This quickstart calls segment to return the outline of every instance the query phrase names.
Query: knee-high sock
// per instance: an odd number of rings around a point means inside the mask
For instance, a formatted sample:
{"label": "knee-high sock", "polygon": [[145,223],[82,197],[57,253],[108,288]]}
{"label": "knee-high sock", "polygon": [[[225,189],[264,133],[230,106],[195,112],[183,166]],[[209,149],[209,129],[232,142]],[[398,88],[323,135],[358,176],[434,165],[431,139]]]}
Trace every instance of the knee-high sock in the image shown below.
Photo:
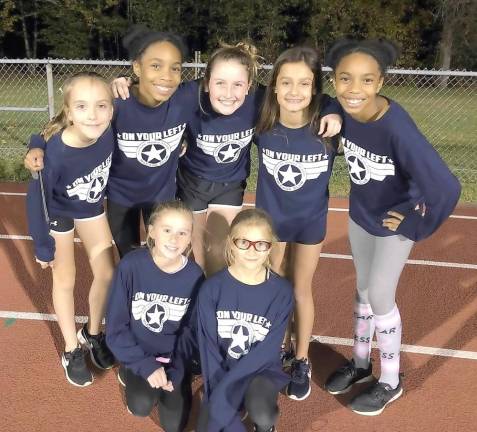
{"label": "knee-high sock", "polygon": [[361,368],[369,368],[371,345],[375,329],[375,324],[374,317],[371,306],[368,304],[363,304],[356,301],[354,308],[354,336],[353,357],[356,367]]}
{"label": "knee-high sock", "polygon": [[399,383],[400,354],[402,327],[400,314],[397,305],[394,305],[394,308],[388,313],[384,315],[375,315],[376,334],[378,347],[380,352],[381,366],[381,374],[379,382],[390,384],[395,389]]}

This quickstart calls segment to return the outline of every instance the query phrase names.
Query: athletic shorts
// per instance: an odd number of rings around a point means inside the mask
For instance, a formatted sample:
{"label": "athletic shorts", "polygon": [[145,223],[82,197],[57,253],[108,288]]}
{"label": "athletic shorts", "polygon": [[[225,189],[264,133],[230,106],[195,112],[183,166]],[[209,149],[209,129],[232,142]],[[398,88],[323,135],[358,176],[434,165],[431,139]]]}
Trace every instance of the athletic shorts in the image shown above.
{"label": "athletic shorts", "polygon": [[195,213],[199,213],[206,212],[209,207],[225,207],[240,208],[243,203],[244,192],[246,185],[246,181],[230,182],[226,183],[214,182],[198,177],[179,169],[177,173],[177,196],[182,201]]}
{"label": "athletic shorts", "polygon": [[51,232],[62,234],[66,234],[74,231],[75,226],[75,222],[80,221],[88,221],[100,218],[105,214],[104,209],[101,209],[101,213],[95,216],[84,218],[73,218],[62,216],[51,216],[49,224]]}
{"label": "athletic shorts", "polygon": [[278,222],[274,221],[274,227],[280,242],[291,242],[308,245],[320,244],[324,239],[326,234],[327,218],[327,214],[325,213],[319,217],[314,219],[297,221],[298,220],[289,220]]}

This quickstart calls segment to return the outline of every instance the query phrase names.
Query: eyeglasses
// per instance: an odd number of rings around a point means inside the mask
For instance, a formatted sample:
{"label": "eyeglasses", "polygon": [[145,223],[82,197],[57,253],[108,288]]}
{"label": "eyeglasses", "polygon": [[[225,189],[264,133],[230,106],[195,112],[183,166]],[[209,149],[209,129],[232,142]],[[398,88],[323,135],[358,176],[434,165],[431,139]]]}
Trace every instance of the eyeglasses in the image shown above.
{"label": "eyeglasses", "polygon": [[248,250],[252,245],[256,251],[259,252],[263,252],[267,251],[271,248],[272,244],[271,242],[266,241],[262,240],[256,241],[252,241],[245,239],[239,238],[237,238],[233,240],[233,242],[238,249],[243,250]]}

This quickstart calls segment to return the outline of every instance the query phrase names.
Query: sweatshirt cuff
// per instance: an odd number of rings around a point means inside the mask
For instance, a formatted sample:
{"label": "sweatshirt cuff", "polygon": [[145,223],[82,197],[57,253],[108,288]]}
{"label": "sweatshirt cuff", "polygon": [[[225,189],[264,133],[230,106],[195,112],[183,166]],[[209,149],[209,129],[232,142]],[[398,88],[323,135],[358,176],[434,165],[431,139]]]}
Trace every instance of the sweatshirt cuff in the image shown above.
{"label": "sweatshirt cuff", "polygon": [[139,375],[146,380],[148,379],[150,375],[158,369],[163,367],[160,362],[156,361],[155,357],[147,357],[147,358],[130,366],[126,365],[126,366],[131,368],[135,372]]}
{"label": "sweatshirt cuff", "polygon": [[33,134],[30,139],[30,141],[28,147],[30,149],[39,148],[43,150],[45,149],[46,145],[46,143],[44,139],[41,135],[35,134]]}
{"label": "sweatshirt cuff", "polygon": [[396,231],[396,233],[404,236],[411,240],[416,241],[418,236],[418,230],[419,224],[423,221],[423,217],[415,210],[411,210],[408,214],[406,214],[403,220],[399,225]]}
{"label": "sweatshirt cuff", "polygon": [[35,256],[39,261],[46,262],[50,262],[54,260],[55,250],[55,243],[54,239],[50,236],[49,235],[48,243],[47,245],[35,247]]}

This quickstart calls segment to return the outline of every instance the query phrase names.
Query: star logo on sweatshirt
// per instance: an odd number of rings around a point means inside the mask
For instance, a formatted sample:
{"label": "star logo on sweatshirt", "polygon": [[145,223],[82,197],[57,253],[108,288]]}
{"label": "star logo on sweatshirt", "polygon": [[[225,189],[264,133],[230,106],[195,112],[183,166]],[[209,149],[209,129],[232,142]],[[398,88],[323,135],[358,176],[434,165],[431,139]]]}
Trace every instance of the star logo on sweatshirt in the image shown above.
{"label": "star logo on sweatshirt", "polygon": [[365,161],[359,154],[352,152],[348,152],[345,156],[346,160],[348,164],[349,174],[351,179],[353,183],[361,185],[367,183],[370,178],[370,173],[368,169]]}
{"label": "star logo on sweatshirt", "polygon": [[214,156],[216,160],[220,163],[228,163],[233,162],[237,160],[240,154],[241,146],[239,142],[235,141],[229,141],[218,147],[216,149],[214,152]]}
{"label": "star logo on sweatshirt", "polygon": [[280,188],[287,191],[293,191],[299,189],[305,182],[307,178],[305,170],[300,166],[300,164],[293,161],[280,161],[275,167],[274,172],[274,176],[277,183]]}
{"label": "star logo on sweatshirt", "polygon": [[140,162],[145,165],[151,167],[157,167],[162,165],[168,161],[171,152],[168,144],[164,142],[156,141],[148,141],[139,146],[137,150],[137,157]]}
{"label": "star logo on sweatshirt", "polygon": [[106,185],[107,181],[107,176],[104,174],[100,174],[92,181],[91,186],[88,192],[87,199],[86,197],[87,202],[92,203],[99,201],[102,195],[102,191],[103,191]]}
{"label": "star logo on sweatshirt", "polygon": [[228,354],[233,358],[237,359],[244,355],[248,353],[250,349],[250,341],[253,334],[253,330],[249,324],[245,322],[238,322],[232,327],[231,336],[232,341],[231,342],[228,349]]}
{"label": "star logo on sweatshirt", "polygon": [[161,333],[164,324],[167,319],[169,314],[165,303],[153,303],[145,312],[142,320],[144,325],[150,330],[156,333]]}

